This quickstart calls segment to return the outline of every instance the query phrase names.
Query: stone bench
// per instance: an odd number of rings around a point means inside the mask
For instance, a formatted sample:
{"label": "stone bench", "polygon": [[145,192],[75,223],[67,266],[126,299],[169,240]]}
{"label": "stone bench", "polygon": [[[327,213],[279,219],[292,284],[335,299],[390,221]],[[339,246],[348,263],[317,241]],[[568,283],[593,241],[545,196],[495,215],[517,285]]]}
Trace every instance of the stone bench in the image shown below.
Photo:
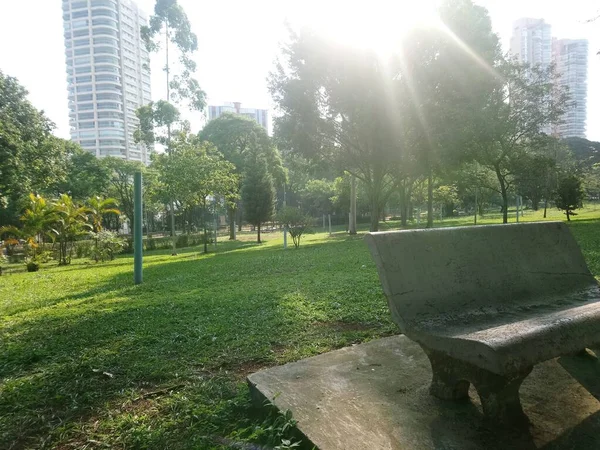
{"label": "stone bench", "polygon": [[519,400],[519,387],[535,364],[600,343],[600,288],[587,267],[578,245],[565,225],[558,222],[517,224],[369,233],[366,238],[378,271],[393,319],[405,335],[420,344],[430,360],[433,374],[431,393],[439,398],[456,400],[467,398],[470,384],[474,385],[479,395],[485,415],[498,423],[513,424],[528,423]]}

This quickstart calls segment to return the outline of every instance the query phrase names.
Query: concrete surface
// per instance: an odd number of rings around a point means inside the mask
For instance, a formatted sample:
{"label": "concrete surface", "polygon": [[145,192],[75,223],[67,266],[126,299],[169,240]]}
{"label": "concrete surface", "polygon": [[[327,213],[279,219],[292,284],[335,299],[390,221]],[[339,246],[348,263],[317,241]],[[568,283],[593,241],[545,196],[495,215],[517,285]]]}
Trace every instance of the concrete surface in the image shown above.
{"label": "concrete surface", "polygon": [[437,399],[429,394],[431,375],[430,363],[419,346],[404,336],[395,336],[357,345],[252,374],[247,378],[254,398],[261,403],[267,398],[280,410],[291,410],[300,430],[310,442],[322,450],[411,450],[538,449],[553,450],[600,449],[600,365],[593,355],[565,357],[539,364],[521,386],[522,405],[532,424],[527,431],[502,429],[484,419],[476,392],[471,388],[468,400],[459,403]]}

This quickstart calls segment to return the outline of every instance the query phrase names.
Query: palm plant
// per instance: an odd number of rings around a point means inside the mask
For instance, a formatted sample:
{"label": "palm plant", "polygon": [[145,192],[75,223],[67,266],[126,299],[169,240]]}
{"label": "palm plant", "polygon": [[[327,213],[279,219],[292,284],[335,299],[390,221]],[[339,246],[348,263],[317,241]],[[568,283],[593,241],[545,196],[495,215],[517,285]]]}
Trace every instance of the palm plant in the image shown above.
{"label": "palm plant", "polygon": [[0,228],[0,236],[7,234],[25,240],[31,257],[35,260],[37,253],[37,249],[44,235],[49,235],[49,229],[56,219],[56,212],[52,204],[46,201],[42,196],[31,193],[29,196],[29,206],[20,218],[22,225],[20,229],[14,226],[6,226]]}
{"label": "palm plant", "polygon": [[92,234],[94,241],[94,258],[97,263],[99,254],[98,249],[99,235],[103,229],[102,222],[105,214],[115,214],[119,215],[122,213],[116,208],[117,204],[117,200],[113,198],[102,199],[97,196],[88,199],[87,204],[88,212],[88,216],[91,221],[92,230]]}
{"label": "palm plant", "polygon": [[76,204],[70,196],[66,194],[62,194],[54,205],[57,217],[52,231],[59,246],[59,265],[67,265],[71,263],[72,245],[76,238],[84,234],[92,228],[88,221],[89,208]]}

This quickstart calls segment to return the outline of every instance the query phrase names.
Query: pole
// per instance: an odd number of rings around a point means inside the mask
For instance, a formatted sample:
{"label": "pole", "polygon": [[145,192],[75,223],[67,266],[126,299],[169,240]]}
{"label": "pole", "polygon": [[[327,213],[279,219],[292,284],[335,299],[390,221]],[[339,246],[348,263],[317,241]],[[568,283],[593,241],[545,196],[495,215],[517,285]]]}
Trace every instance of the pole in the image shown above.
{"label": "pole", "polygon": [[[283,238],[284,239],[283,243],[284,249],[287,249],[287,236],[288,232],[287,225],[284,225],[284,229]],[[286,183],[284,183],[284,191],[283,202],[283,206],[284,210],[287,206],[286,199]]]}
{"label": "pole", "polygon": [[237,225],[235,221],[233,223],[233,232],[234,240],[237,240]]}
{"label": "pole", "polygon": [[356,200],[356,178],[351,174],[351,180],[350,207],[349,230],[349,234],[353,235],[357,234],[356,225],[356,215],[357,211]]}
{"label": "pole", "polygon": [[517,194],[516,199],[516,221],[518,224],[519,220],[519,197]]}
{"label": "pole", "polygon": [[218,217],[216,213],[216,209],[215,208],[214,226],[215,229],[214,234],[214,244],[215,248],[217,247],[218,231]]}
{"label": "pole", "polygon": [[134,236],[134,283],[137,285],[142,283],[143,276],[142,269],[143,256],[142,233],[143,229],[142,224],[142,176],[141,172],[136,172],[134,175],[134,228],[133,232]]}
{"label": "pole", "polygon": [[474,225],[477,225],[478,204],[478,189],[476,186],[475,191],[475,208],[474,221]]}
{"label": "pole", "polygon": [[329,233],[330,237],[332,235],[331,218],[331,214],[328,214]]}

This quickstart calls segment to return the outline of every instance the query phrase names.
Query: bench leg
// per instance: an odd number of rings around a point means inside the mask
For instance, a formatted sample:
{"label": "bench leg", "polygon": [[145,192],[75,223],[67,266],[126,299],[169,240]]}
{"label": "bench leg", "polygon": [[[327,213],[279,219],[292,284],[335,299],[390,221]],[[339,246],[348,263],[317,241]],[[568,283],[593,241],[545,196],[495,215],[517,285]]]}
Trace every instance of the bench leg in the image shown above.
{"label": "bench leg", "polygon": [[529,421],[522,409],[519,396],[519,389],[523,381],[531,372],[532,368],[511,376],[502,376],[485,370],[466,362],[451,357],[441,352],[429,349],[422,346],[430,361],[432,368],[432,383],[430,389],[432,395],[445,400],[458,400],[467,398],[470,384],[472,383],[476,389],[480,398],[485,417],[496,424],[505,425],[528,425]]}
{"label": "bench leg", "polygon": [[430,393],[438,398],[446,400],[459,400],[468,398],[468,392],[471,382],[467,380],[462,370],[455,364],[455,360],[440,352],[430,350],[423,347],[430,361],[432,368],[432,382],[430,388]]}
{"label": "bench leg", "polygon": [[528,376],[532,369],[530,367],[526,372],[507,377],[498,375],[479,369],[481,371],[473,382],[480,398],[485,416],[493,421],[503,425],[529,425],[529,420],[523,411],[520,401],[519,394],[519,389],[524,379]]}

